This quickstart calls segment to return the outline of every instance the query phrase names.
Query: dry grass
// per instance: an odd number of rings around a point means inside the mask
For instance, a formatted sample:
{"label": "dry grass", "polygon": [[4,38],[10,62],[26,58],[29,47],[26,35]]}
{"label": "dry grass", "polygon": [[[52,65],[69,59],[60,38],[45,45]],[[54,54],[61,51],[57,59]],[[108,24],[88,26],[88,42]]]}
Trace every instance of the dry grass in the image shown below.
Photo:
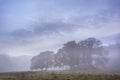
{"label": "dry grass", "polygon": [[15,73],[1,73],[0,76],[0,80],[120,80],[120,75],[118,74],[112,74],[98,73],[87,73],[73,72],[17,72]]}

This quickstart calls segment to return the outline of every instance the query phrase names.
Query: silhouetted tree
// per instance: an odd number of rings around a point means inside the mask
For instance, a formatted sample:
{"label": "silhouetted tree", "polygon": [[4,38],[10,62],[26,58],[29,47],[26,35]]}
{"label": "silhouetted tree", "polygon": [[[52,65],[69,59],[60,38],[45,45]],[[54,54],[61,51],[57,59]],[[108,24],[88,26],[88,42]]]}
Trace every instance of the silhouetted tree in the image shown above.
{"label": "silhouetted tree", "polygon": [[78,43],[75,42],[77,41],[70,41],[64,44],[62,48],[58,50],[56,54],[52,54],[54,53],[50,51],[43,52],[39,54],[39,55],[32,58],[31,63],[32,61],[31,69],[42,69],[40,70],[46,69],[53,66],[56,67],[58,67],[69,66],[71,70],[81,69],[85,68],[84,69],[94,68],[92,69],[97,68],[104,68],[106,61],[108,60],[106,56],[107,56],[108,52],[107,49],[106,51],[102,45],[102,42],[101,41],[96,39],[97,38],[89,38],[84,40],[83,40]]}
{"label": "silhouetted tree", "polygon": [[31,59],[31,69],[36,69],[47,70],[47,68],[49,68],[53,66],[54,60],[54,53],[51,51],[44,51],[46,52],[41,52],[39,55],[35,56]]}
{"label": "silhouetted tree", "polygon": [[[55,63],[54,67],[61,67],[65,65],[65,59],[64,61],[65,58],[63,54],[63,50],[61,49],[59,49],[57,53],[56,53],[54,57],[55,61]],[[67,63],[66,62],[66,64],[67,64]]]}
{"label": "silhouetted tree", "polygon": [[105,64],[107,60],[107,56],[106,55],[108,54],[107,49],[106,51],[102,45],[102,42],[101,41],[96,39],[97,38],[88,38],[88,39],[81,41],[78,43],[80,48],[80,64],[85,65],[86,66],[87,64],[89,68],[90,66],[93,67],[91,66],[95,67],[93,66],[99,67],[103,67]]}
{"label": "silhouetted tree", "polygon": [[107,60],[107,57],[106,57],[108,53],[107,50],[106,51],[102,45],[102,42],[101,41],[96,39],[97,38],[90,38],[86,39],[82,41],[81,41],[78,43],[75,42],[77,41],[70,41],[65,44],[64,44],[63,48],[59,49],[56,55],[55,54],[55,58],[56,66],[62,67],[60,66],[65,66],[65,65],[69,66],[71,70],[78,69],[89,68],[87,69],[92,68],[100,67],[98,68],[104,67],[105,64]]}
{"label": "silhouetted tree", "polygon": [[74,41],[70,41],[65,44],[64,45],[62,49],[59,49],[55,57],[55,60],[58,66],[66,66],[66,65],[70,67],[72,69],[76,69],[74,68],[78,67],[79,61],[79,48],[78,44]]}

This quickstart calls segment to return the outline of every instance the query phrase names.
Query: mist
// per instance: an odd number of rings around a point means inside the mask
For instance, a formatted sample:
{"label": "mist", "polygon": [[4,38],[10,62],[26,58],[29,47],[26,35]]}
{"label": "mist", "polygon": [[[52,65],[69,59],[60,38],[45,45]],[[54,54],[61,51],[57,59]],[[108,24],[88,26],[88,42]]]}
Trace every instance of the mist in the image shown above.
{"label": "mist", "polygon": [[[43,53],[42,52],[38,52],[40,53],[37,53],[37,55],[36,55],[32,56],[28,55],[18,56],[12,56],[5,54],[0,54],[0,72],[16,72],[21,71],[19,72],[24,71],[31,71],[32,59],[33,58],[35,58],[35,56],[36,56],[36,58],[36,60],[38,55],[38,58],[41,59],[42,63],[44,59],[45,61],[45,59],[39,57],[41,56],[39,55]],[[119,60],[120,54],[119,55],[120,43],[118,41],[118,34],[117,37],[117,38],[111,39],[110,38],[116,37],[116,36],[109,37],[105,38],[102,38],[101,41],[105,42],[103,43],[103,47],[107,50],[108,50],[108,52],[107,56],[108,60],[105,64],[105,68],[101,68],[98,70],[109,72],[119,72],[120,70],[120,64]],[[50,68],[47,70],[63,70],[69,69],[69,66],[66,66],[66,69],[65,66],[64,66],[60,68],[56,67],[53,68],[53,67],[50,69]],[[87,65],[87,69],[91,71],[90,67],[92,66]],[[44,65],[39,62],[35,64],[39,65],[42,64],[40,65]],[[111,42],[113,43],[104,43],[109,39],[109,41],[107,42]],[[48,57],[47,59],[49,60],[49,58],[53,59],[49,56]],[[37,70],[40,71],[40,69],[38,66]],[[53,52],[51,53],[58,54],[54,52]],[[78,51],[77,51],[78,53],[80,52]],[[43,54],[45,54],[44,51]],[[72,55],[75,56],[75,54]],[[115,42],[116,41],[118,42]],[[47,55],[46,56],[47,58]]]}
{"label": "mist", "polygon": [[27,71],[31,70],[29,69],[30,65],[30,62],[31,56],[16,56],[12,57],[14,56],[10,56],[3,54],[1,54],[0,57],[0,72],[16,72],[21,71],[19,72],[23,71]]}
{"label": "mist", "polygon": [[[0,0],[0,56],[0,72],[8,72],[25,71],[38,70],[36,71],[45,70],[60,70],[73,68],[80,69],[82,63],[89,68],[91,64],[93,66],[92,67],[99,68],[100,71],[108,71],[119,72],[120,70],[120,63],[119,61],[120,53],[120,1],[118,0],[91,0],[91,3],[87,0],[50,0],[52,1],[46,0],[20,0],[18,1],[14,0],[8,1],[10,0]],[[69,43],[71,49],[70,49],[64,45],[68,43]],[[43,66],[44,60],[51,64],[47,64]],[[88,45],[89,41],[89,39],[93,41],[89,42],[93,45],[90,46]],[[95,64],[97,60],[101,64]],[[60,58],[59,55],[62,56],[66,56],[67,58],[64,57]],[[100,62],[98,57],[103,58]],[[101,43],[97,44],[94,40]],[[99,67],[103,64],[104,64],[104,67]],[[71,44],[75,46],[71,48]],[[89,47],[89,48],[84,46],[84,45],[89,46]],[[62,61],[62,58],[67,60]],[[48,60],[45,58],[48,57]],[[89,64],[89,66],[86,65]],[[90,58],[90,63],[89,61]]]}

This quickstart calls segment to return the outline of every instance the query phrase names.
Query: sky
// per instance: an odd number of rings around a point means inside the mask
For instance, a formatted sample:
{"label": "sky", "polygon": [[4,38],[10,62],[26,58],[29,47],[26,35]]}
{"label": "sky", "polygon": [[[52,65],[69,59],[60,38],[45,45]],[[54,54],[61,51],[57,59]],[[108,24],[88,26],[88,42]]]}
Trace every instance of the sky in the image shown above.
{"label": "sky", "polygon": [[43,51],[50,50],[56,51],[58,49],[62,46],[65,42],[73,40],[79,41],[86,38],[91,37],[95,37],[99,39],[110,36],[118,34],[120,34],[120,28],[119,30],[120,24],[120,0],[0,0],[0,54],[7,54],[11,56],[12,56],[35,55]]}

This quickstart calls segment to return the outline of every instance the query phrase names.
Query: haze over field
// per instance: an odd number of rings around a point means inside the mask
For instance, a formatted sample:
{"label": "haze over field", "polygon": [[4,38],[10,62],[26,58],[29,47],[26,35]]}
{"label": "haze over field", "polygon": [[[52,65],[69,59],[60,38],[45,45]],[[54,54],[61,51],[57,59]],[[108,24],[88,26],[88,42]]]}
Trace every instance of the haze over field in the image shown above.
{"label": "haze over field", "polygon": [[63,44],[69,41],[76,40],[76,42],[78,42],[85,39],[89,37],[94,37],[102,41],[104,46],[108,46],[107,47],[110,51],[109,55],[110,59],[107,65],[109,66],[110,70],[113,69],[118,68],[120,65],[119,59],[120,55],[120,52],[113,48],[113,44],[120,43],[120,0],[0,0],[0,72],[9,71],[18,71],[29,70],[30,65],[30,61],[32,57],[37,55],[41,52],[49,50],[51,51],[51,50],[55,52],[63,46]]}

